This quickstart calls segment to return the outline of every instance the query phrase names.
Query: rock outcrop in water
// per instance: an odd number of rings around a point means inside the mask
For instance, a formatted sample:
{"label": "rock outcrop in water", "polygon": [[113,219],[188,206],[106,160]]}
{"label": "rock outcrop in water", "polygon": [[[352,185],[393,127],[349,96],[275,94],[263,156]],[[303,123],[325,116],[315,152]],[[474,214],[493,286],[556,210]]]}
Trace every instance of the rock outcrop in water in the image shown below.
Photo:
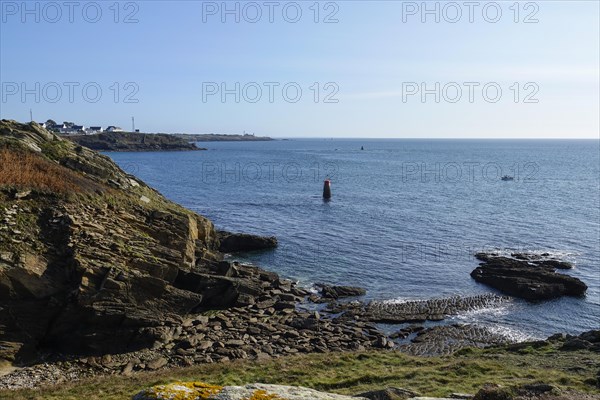
{"label": "rock outcrop in water", "polygon": [[336,300],[340,298],[354,297],[363,296],[366,294],[366,290],[362,288],[358,287],[348,286],[340,286],[321,284],[316,285],[320,288],[322,298],[329,300]]}
{"label": "rock outcrop in water", "polygon": [[478,253],[475,257],[483,261],[470,275],[478,282],[483,283],[495,288],[509,295],[532,301],[545,300],[565,296],[583,296],[587,290],[587,285],[577,278],[568,275],[557,273],[556,269],[567,269],[573,267],[568,263],[552,259],[546,259],[540,256],[521,253],[513,254],[514,258],[484,253]]}
{"label": "rock outcrop in water", "polygon": [[242,233],[234,233],[223,231],[218,231],[218,235],[220,243],[219,251],[226,253],[245,252],[276,248],[278,243],[276,237],[266,237]]}

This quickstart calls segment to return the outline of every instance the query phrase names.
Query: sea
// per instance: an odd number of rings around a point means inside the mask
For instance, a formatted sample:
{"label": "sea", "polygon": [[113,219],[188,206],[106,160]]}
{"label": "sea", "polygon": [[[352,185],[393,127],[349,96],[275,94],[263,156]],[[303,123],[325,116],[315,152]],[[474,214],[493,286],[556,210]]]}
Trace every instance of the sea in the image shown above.
{"label": "sea", "polygon": [[[500,307],[478,310],[451,317],[442,323],[473,323],[483,325],[514,340],[539,339],[560,332],[575,334],[591,329],[600,329],[600,140],[531,140],[289,139],[260,142],[206,142],[196,144],[209,150],[192,152],[168,152],[106,153],[126,171],[140,178],[170,199],[211,219],[218,229],[278,237],[278,249],[237,255],[237,259],[269,269],[310,288],[319,283],[360,286],[367,290],[366,299],[395,302],[456,296],[468,296],[498,292],[471,279],[470,272],[479,265],[473,254],[480,251],[544,253],[574,263],[574,269],[564,272],[582,279],[589,288],[584,298],[569,297],[536,303],[515,299]],[[321,195],[325,178],[331,180],[332,198],[326,202]],[[514,179],[501,180],[506,175]]]}

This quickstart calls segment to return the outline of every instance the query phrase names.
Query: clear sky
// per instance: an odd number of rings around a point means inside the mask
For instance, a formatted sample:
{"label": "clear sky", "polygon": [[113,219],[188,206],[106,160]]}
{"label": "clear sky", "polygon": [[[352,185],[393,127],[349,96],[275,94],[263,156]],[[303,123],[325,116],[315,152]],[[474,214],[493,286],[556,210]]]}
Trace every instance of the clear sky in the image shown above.
{"label": "clear sky", "polygon": [[0,0],[0,79],[2,86],[0,117],[27,121],[31,108],[35,120],[71,121],[85,125],[115,125],[130,128],[133,115],[138,129],[148,132],[234,133],[246,132],[279,137],[546,138],[599,138],[599,36],[599,1],[477,2],[327,1],[269,1],[245,2],[167,1],[29,2]]}

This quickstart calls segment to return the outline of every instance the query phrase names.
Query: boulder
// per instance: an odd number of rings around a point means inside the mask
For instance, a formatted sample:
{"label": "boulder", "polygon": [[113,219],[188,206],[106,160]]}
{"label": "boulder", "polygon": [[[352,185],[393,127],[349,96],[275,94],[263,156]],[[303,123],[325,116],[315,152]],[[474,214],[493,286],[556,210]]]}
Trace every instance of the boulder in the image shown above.
{"label": "boulder", "polygon": [[251,384],[243,386],[227,386],[223,387],[197,382],[176,382],[169,384],[156,386],[152,388],[144,390],[134,396],[132,400],[166,400],[177,399],[238,400],[259,399],[312,400],[368,400],[363,397],[353,397],[327,393],[301,387],[284,386],[267,384]]}
{"label": "boulder", "polygon": [[241,233],[232,233],[223,231],[219,231],[218,234],[220,242],[219,250],[226,253],[245,252],[259,250],[269,249],[277,247],[278,243],[276,237],[267,237]]}
{"label": "boulder", "polygon": [[336,299],[341,298],[362,296],[366,294],[366,290],[362,288],[358,287],[346,286],[335,286],[331,285],[319,284],[318,287],[320,287],[322,297],[328,299]]}

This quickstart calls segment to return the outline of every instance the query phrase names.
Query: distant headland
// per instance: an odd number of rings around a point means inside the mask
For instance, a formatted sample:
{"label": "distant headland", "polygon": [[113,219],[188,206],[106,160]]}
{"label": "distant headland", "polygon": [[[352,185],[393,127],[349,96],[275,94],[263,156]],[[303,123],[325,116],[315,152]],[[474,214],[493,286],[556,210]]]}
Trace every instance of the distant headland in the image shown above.
{"label": "distant headland", "polygon": [[128,132],[117,126],[107,126],[109,127],[79,125],[72,122],[57,123],[50,119],[45,122],[38,123],[41,127],[66,138],[80,145],[98,151],[176,151],[207,150],[195,145],[194,142],[234,141],[270,141],[275,139],[268,137],[257,136],[245,132],[241,134],[223,134],[145,133],[134,127],[132,131]]}
{"label": "distant headland", "polygon": [[129,152],[138,151],[183,151],[206,150],[205,148],[201,148],[192,143],[173,135],[165,134],[152,134],[125,132],[104,132],[90,135],[82,134],[65,136],[65,138],[79,145],[98,151],[125,151]]}

